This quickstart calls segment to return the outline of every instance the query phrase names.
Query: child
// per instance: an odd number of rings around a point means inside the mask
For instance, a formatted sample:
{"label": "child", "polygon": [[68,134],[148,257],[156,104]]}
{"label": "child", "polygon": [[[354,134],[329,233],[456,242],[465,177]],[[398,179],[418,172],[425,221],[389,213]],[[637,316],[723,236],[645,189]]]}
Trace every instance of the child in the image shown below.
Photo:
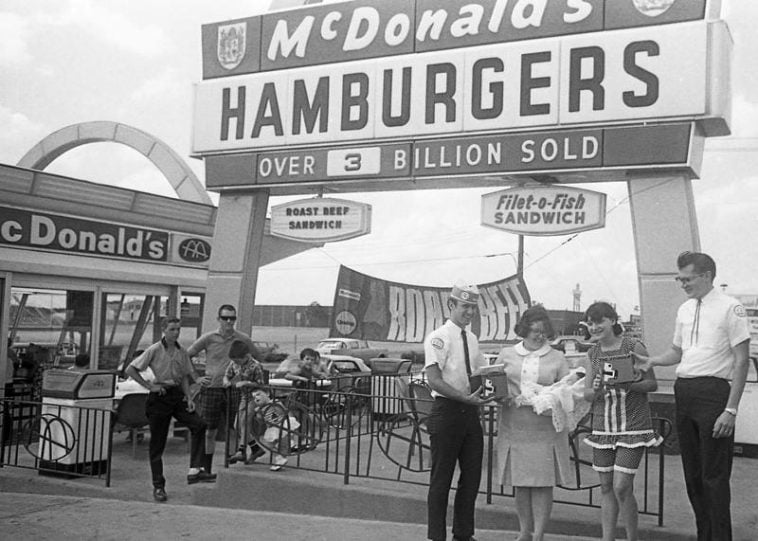
{"label": "child", "polygon": [[296,383],[306,383],[315,379],[323,379],[333,375],[332,371],[328,368],[318,352],[310,348],[305,348],[300,352],[299,359],[287,359],[282,362],[275,373],[275,377],[279,377],[290,380]]}
{"label": "child", "polygon": [[634,493],[634,478],[646,447],[659,445],[663,439],[653,431],[647,393],[657,390],[657,384],[653,370],[643,373],[634,370],[634,382],[615,383],[607,366],[610,359],[628,356],[633,352],[642,355],[648,355],[642,342],[622,336],[623,331],[614,308],[606,302],[596,302],[589,307],[585,316],[589,330],[596,342],[587,353],[590,361],[585,379],[585,398],[593,403],[593,432],[584,441],[593,448],[593,468],[599,473],[601,488],[601,508],[603,541],[615,540],[616,523],[620,512],[625,522],[627,539],[633,541],[638,540],[638,508]]}
{"label": "child", "polygon": [[[230,347],[229,356],[231,362],[226,369],[223,380],[224,387],[231,387],[237,395],[233,401],[238,403],[238,409],[236,423],[238,446],[237,452],[228,458],[231,464],[244,460],[246,464],[250,464],[266,453],[256,442],[253,422],[255,418],[255,404],[249,393],[264,386],[265,382],[262,365],[252,357],[248,346],[244,341],[235,340]],[[240,392],[244,392],[245,396],[238,398]]]}
{"label": "child", "polygon": [[301,424],[293,417],[288,415],[286,408],[280,402],[275,402],[262,390],[253,391],[253,400],[255,404],[257,417],[262,418],[266,428],[260,439],[272,450],[273,463],[270,469],[278,472],[287,462],[291,444],[290,433],[298,429]]}

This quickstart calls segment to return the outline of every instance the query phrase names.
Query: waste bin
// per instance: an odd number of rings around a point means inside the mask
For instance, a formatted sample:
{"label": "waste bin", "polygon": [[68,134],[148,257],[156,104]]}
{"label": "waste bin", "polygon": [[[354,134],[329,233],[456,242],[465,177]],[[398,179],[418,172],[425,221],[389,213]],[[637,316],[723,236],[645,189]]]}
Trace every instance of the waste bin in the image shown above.
{"label": "waste bin", "polygon": [[41,415],[40,419],[38,451],[40,473],[53,473],[89,475],[99,475],[107,470],[110,447],[111,418],[116,379],[116,371],[86,370],[82,371],[50,369],[43,374]]}
{"label": "waste bin", "polygon": [[371,384],[372,406],[372,413],[375,420],[381,420],[404,412],[402,399],[406,397],[402,390],[410,380],[411,360],[399,358],[374,358],[368,363],[372,371]]}

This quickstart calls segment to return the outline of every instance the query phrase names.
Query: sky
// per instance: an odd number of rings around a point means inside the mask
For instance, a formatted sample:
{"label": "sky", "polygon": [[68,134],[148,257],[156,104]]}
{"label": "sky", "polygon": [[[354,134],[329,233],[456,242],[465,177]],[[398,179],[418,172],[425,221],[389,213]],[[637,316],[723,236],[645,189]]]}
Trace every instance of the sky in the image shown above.
{"label": "sky", "polygon": [[[203,161],[189,157],[194,83],[201,80],[200,25],[263,13],[270,7],[271,0],[99,0],[3,0],[0,4],[0,163],[15,165],[27,151],[47,135],[70,124],[100,120],[124,123],[152,134],[172,147],[204,182]],[[261,268],[256,298],[257,304],[332,304],[339,264],[385,280],[429,286],[448,286],[459,280],[482,284],[515,274],[518,237],[480,225],[480,197],[499,188],[465,189],[342,194],[338,197],[372,204],[372,230],[368,236],[329,244]],[[734,39],[731,136],[707,139],[701,177],[692,182],[702,249],[714,256],[719,269],[716,281],[732,293],[758,293],[758,242],[752,241],[758,229],[758,72],[755,56],[758,51],[758,1],[722,0],[722,14]],[[581,309],[598,299],[613,302],[624,320],[639,307],[638,282],[630,211],[626,182],[575,185],[608,194],[606,228],[568,236],[525,238],[524,278],[533,299],[552,309],[571,309],[576,285],[581,289]],[[175,197],[172,187],[148,160],[133,150],[111,142],[82,146],[61,156],[46,168],[48,172]],[[300,198],[271,197],[270,206]]]}

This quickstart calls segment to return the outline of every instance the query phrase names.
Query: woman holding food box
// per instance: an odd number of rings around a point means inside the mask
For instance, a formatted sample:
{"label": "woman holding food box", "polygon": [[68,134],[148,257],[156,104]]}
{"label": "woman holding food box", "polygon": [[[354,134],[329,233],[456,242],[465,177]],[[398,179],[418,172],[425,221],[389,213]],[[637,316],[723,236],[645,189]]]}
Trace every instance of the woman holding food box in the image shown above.
{"label": "woman holding food box", "polygon": [[647,393],[657,390],[657,383],[653,370],[643,373],[633,369],[632,352],[647,356],[647,350],[642,342],[622,335],[623,331],[614,308],[606,302],[596,302],[587,309],[585,319],[592,338],[596,343],[588,352],[589,363],[585,380],[585,398],[592,403],[592,434],[583,441],[593,447],[593,468],[599,473],[601,489],[601,509],[603,541],[615,540],[615,530],[620,512],[626,527],[626,539],[630,541],[638,540],[638,507],[634,492],[634,477],[646,447],[659,445],[663,439],[653,431]]}
{"label": "woman holding food box", "polygon": [[542,541],[549,520],[553,501],[553,486],[569,480],[569,454],[567,429],[558,431],[550,414],[538,415],[532,405],[530,398],[569,375],[569,365],[562,353],[549,345],[554,333],[547,311],[540,305],[525,310],[514,332],[524,340],[514,346],[505,348],[500,353],[495,364],[503,364],[508,383],[508,398],[502,402],[498,413],[499,427],[497,444],[498,462],[498,478],[502,484],[514,486],[517,512],[520,526],[519,541]]}

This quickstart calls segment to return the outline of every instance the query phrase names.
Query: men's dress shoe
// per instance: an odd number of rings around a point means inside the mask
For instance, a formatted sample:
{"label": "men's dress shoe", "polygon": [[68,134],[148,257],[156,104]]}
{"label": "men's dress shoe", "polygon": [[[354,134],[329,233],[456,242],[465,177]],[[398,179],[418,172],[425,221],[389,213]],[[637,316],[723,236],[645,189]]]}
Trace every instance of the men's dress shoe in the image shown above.
{"label": "men's dress shoe", "polygon": [[243,461],[245,460],[245,456],[244,451],[240,450],[235,453],[235,454],[230,456],[228,460],[229,464],[234,464],[238,462]]}
{"label": "men's dress shoe", "polygon": [[453,541],[475,541],[477,540],[473,537],[460,537],[454,536],[453,539]]}
{"label": "men's dress shoe", "polygon": [[154,488],[153,493],[154,500],[158,502],[163,502],[167,501],[167,495],[164,488]]}
{"label": "men's dress shoe", "polygon": [[195,484],[200,482],[211,483],[215,482],[217,478],[217,474],[212,474],[208,473],[201,469],[198,473],[194,474],[187,474],[187,480],[188,484]]}

